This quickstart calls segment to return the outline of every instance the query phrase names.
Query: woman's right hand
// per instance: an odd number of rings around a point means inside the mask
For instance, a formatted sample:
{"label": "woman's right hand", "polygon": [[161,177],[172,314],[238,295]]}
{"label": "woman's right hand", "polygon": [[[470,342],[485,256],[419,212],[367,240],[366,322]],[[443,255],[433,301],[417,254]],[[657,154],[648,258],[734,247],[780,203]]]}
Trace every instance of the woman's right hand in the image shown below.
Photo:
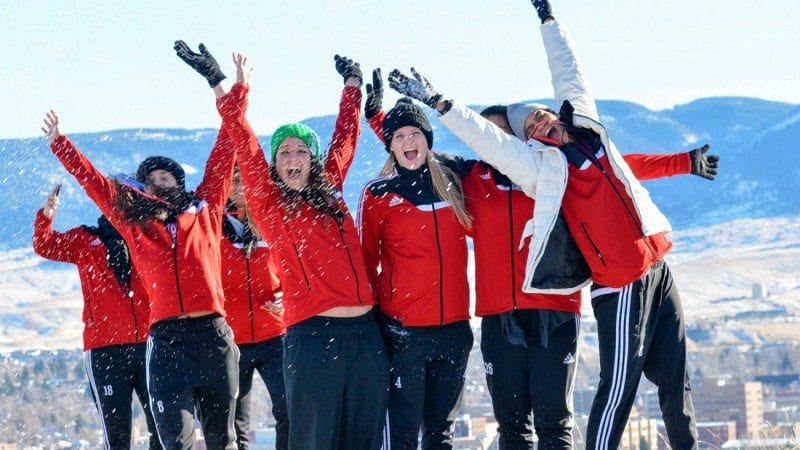
{"label": "woman's right hand", "polygon": [[45,217],[51,220],[59,206],[59,200],[61,185],[60,183],[55,185],[48,195],[45,201],[42,212]]}

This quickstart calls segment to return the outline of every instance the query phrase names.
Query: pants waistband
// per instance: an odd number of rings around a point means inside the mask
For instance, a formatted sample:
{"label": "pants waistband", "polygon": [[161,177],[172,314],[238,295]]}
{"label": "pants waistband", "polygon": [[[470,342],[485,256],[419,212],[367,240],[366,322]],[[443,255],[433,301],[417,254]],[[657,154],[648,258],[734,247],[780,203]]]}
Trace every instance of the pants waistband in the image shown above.
{"label": "pants waistband", "polygon": [[160,321],[152,325],[150,331],[151,334],[166,333],[193,333],[216,330],[227,327],[227,323],[221,315],[217,314],[210,314],[210,315],[198,317],[168,319]]}

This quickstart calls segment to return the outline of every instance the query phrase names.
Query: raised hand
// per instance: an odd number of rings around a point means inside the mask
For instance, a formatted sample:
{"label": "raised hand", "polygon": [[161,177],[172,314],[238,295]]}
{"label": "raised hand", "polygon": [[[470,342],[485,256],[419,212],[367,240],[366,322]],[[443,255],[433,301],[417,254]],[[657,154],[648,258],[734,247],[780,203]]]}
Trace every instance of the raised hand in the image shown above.
{"label": "raised hand", "polygon": [[383,89],[383,82],[380,67],[373,70],[372,76],[373,80],[372,84],[368,83],[366,85],[366,91],[367,95],[365,105],[365,115],[368,120],[371,119],[381,111],[384,90]]}
{"label": "raised hand", "polygon": [[209,86],[213,88],[226,78],[216,60],[208,51],[202,42],[199,46],[200,53],[194,53],[184,41],[178,39],[173,47],[180,58],[205,78],[207,79]]}
{"label": "raised hand", "polygon": [[59,119],[55,111],[51,110],[44,116],[44,126],[40,128],[45,134],[49,144],[53,144],[57,138],[63,134],[60,131],[59,123]]}
{"label": "raised hand", "polygon": [[42,210],[43,214],[46,218],[51,219],[54,215],[59,206],[59,198],[61,186],[60,183],[55,185],[48,195],[46,199]]}
{"label": "raised hand", "polygon": [[691,167],[691,174],[710,180],[714,180],[718,172],[719,156],[714,154],[707,155],[706,153],[710,150],[710,145],[706,144],[701,147],[694,149],[688,152],[690,157]]}
{"label": "raised hand", "polygon": [[252,68],[247,65],[247,57],[239,53],[232,53],[233,61],[236,67],[236,82],[241,84],[245,86],[249,86],[249,82],[252,74]]}
{"label": "raised hand", "polygon": [[398,92],[402,94],[424,103],[430,107],[435,109],[437,104],[443,98],[442,94],[439,94],[432,86],[428,80],[413,68],[410,69],[414,78],[411,78],[401,73],[399,70],[395,69],[389,74],[388,79],[390,86]]}
{"label": "raised hand", "polygon": [[351,78],[357,79],[357,86],[361,86],[363,82],[363,77],[359,62],[355,62],[351,59],[337,54],[334,57],[336,70],[343,78],[346,85]]}
{"label": "raised hand", "polygon": [[543,24],[548,19],[554,19],[552,13],[552,9],[549,0],[531,0],[532,5],[533,5],[537,12],[537,14]]}

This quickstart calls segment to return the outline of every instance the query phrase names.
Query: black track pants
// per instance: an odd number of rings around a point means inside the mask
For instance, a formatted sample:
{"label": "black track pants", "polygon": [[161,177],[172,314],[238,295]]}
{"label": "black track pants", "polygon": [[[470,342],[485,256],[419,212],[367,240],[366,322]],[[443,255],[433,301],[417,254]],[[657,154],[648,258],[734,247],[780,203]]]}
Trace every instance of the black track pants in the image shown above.
{"label": "black track pants", "polygon": [[390,356],[390,374],[389,419],[388,423],[390,442],[385,450],[417,449],[420,426],[422,430],[422,449],[452,449],[453,425],[461,403],[467,363],[473,343],[473,335],[468,321],[462,321],[438,327],[404,327],[394,320],[383,317],[383,330]]}
{"label": "black track pants", "polygon": [[145,343],[106,346],[89,350],[84,353],[85,365],[95,404],[100,415],[105,448],[118,449],[130,449],[132,416],[131,406],[132,396],[135,392],[142,406],[150,434],[149,449],[155,450],[160,448],[153,418],[150,412],[147,389],[147,380],[145,368]]}
{"label": "black track pants", "polygon": [[289,327],[284,340],[284,370],[289,418],[289,448],[293,450],[373,450],[381,448],[388,396],[388,364],[386,352],[373,313],[352,318],[314,317]]}
{"label": "black track pants", "polygon": [[250,393],[255,372],[259,373],[268,391],[272,404],[272,414],[276,421],[276,450],[286,450],[288,446],[288,421],[286,405],[286,394],[283,373],[283,346],[282,337],[277,337],[261,342],[239,346],[240,353],[239,368],[239,394],[237,401],[235,423],[239,450],[249,449],[249,435],[251,398]]}
{"label": "black track pants", "polygon": [[546,347],[542,344],[540,310],[519,310],[513,313],[524,334],[527,347],[510,343],[503,334],[500,314],[482,318],[481,335],[481,346],[488,389],[491,395],[494,414],[499,426],[499,448],[503,450],[534,449],[532,428],[536,430],[539,450],[562,449],[573,449],[573,425],[572,398],[577,360],[577,340],[580,320],[577,315],[554,328],[549,334]]}
{"label": "black track pants", "polygon": [[232,332],[222,317],[213,315],[195,318],[167,320],[156,323],[151,328],[147,351],[148,389],[152,411],[155,419],[160,441],[164,449],[190,449],[194,447],[195,410],[202,425],[206,448],[211,449],[235,449],[234,413],[238,391],[238,369],[239,351],[233,340]]}
{"label": "black track pants", "polygon": [[660,405],[670,445],[674,450],[697,449],[697,433],[690,393],[689,374],[687,363],[685,324],[680,297],[668,267],[664,262],[658,262],[640,279],[621,288],[612,288],[596,285],[591,286],[592,304],[597,322],[601,370],[598,390],[592,406],[587,432],[587,449],[604,450],[617,448],[631,409],[642,373],[658,387]]}

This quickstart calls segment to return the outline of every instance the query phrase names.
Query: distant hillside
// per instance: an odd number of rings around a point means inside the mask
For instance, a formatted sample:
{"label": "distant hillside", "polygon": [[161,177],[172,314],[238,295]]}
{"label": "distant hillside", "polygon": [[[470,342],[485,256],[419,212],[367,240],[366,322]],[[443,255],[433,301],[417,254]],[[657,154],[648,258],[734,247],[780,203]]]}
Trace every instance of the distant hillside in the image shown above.
{"label": "distant hillside", "polygon": [[[634,103],[615,101],[599,101],[599,108],[610,135],[622,152],[641,152],[648,153],[685,151],[707,142],[722,158],[721,176],[711,183],[693,176],[646,182],[646,186],[676,228],[717,224],[734,219],[766,217],[800,213],[800,202],[795,194],[800,190],[800,173],[795,146],[800,140],[800,106],[749,98],[704,98],[669,110],[653,111]],[[0,250],[30,246],[32,215],[40,206],[49,187],[56,181],[65,182],[62,206],[55,223],[57,229],[95,221],[98,212],[50,152],[43,138],[0,140],[0,194],[5,201],[7,217],[0,225]],[[170,156],[187,166],[187,186],[193,187],[199,182],[205,160],[216,136],[216,130],[140,129],[69,135],[100,169],[109,173],[132,172],[145,156],[160,154]],[[387,155],[364,121],[361,139],[355,161],[345,185],[345,197],[354,212],[362,186],[379,171]],[[473,153],[439,124],[431,113],[431,121],[435,129],[435,150],[473,157]],[[305,120],[327,141],[331,139],[335,116],[323,116]],[[265,147],[270,137],[266,136],[261,139]]]}

